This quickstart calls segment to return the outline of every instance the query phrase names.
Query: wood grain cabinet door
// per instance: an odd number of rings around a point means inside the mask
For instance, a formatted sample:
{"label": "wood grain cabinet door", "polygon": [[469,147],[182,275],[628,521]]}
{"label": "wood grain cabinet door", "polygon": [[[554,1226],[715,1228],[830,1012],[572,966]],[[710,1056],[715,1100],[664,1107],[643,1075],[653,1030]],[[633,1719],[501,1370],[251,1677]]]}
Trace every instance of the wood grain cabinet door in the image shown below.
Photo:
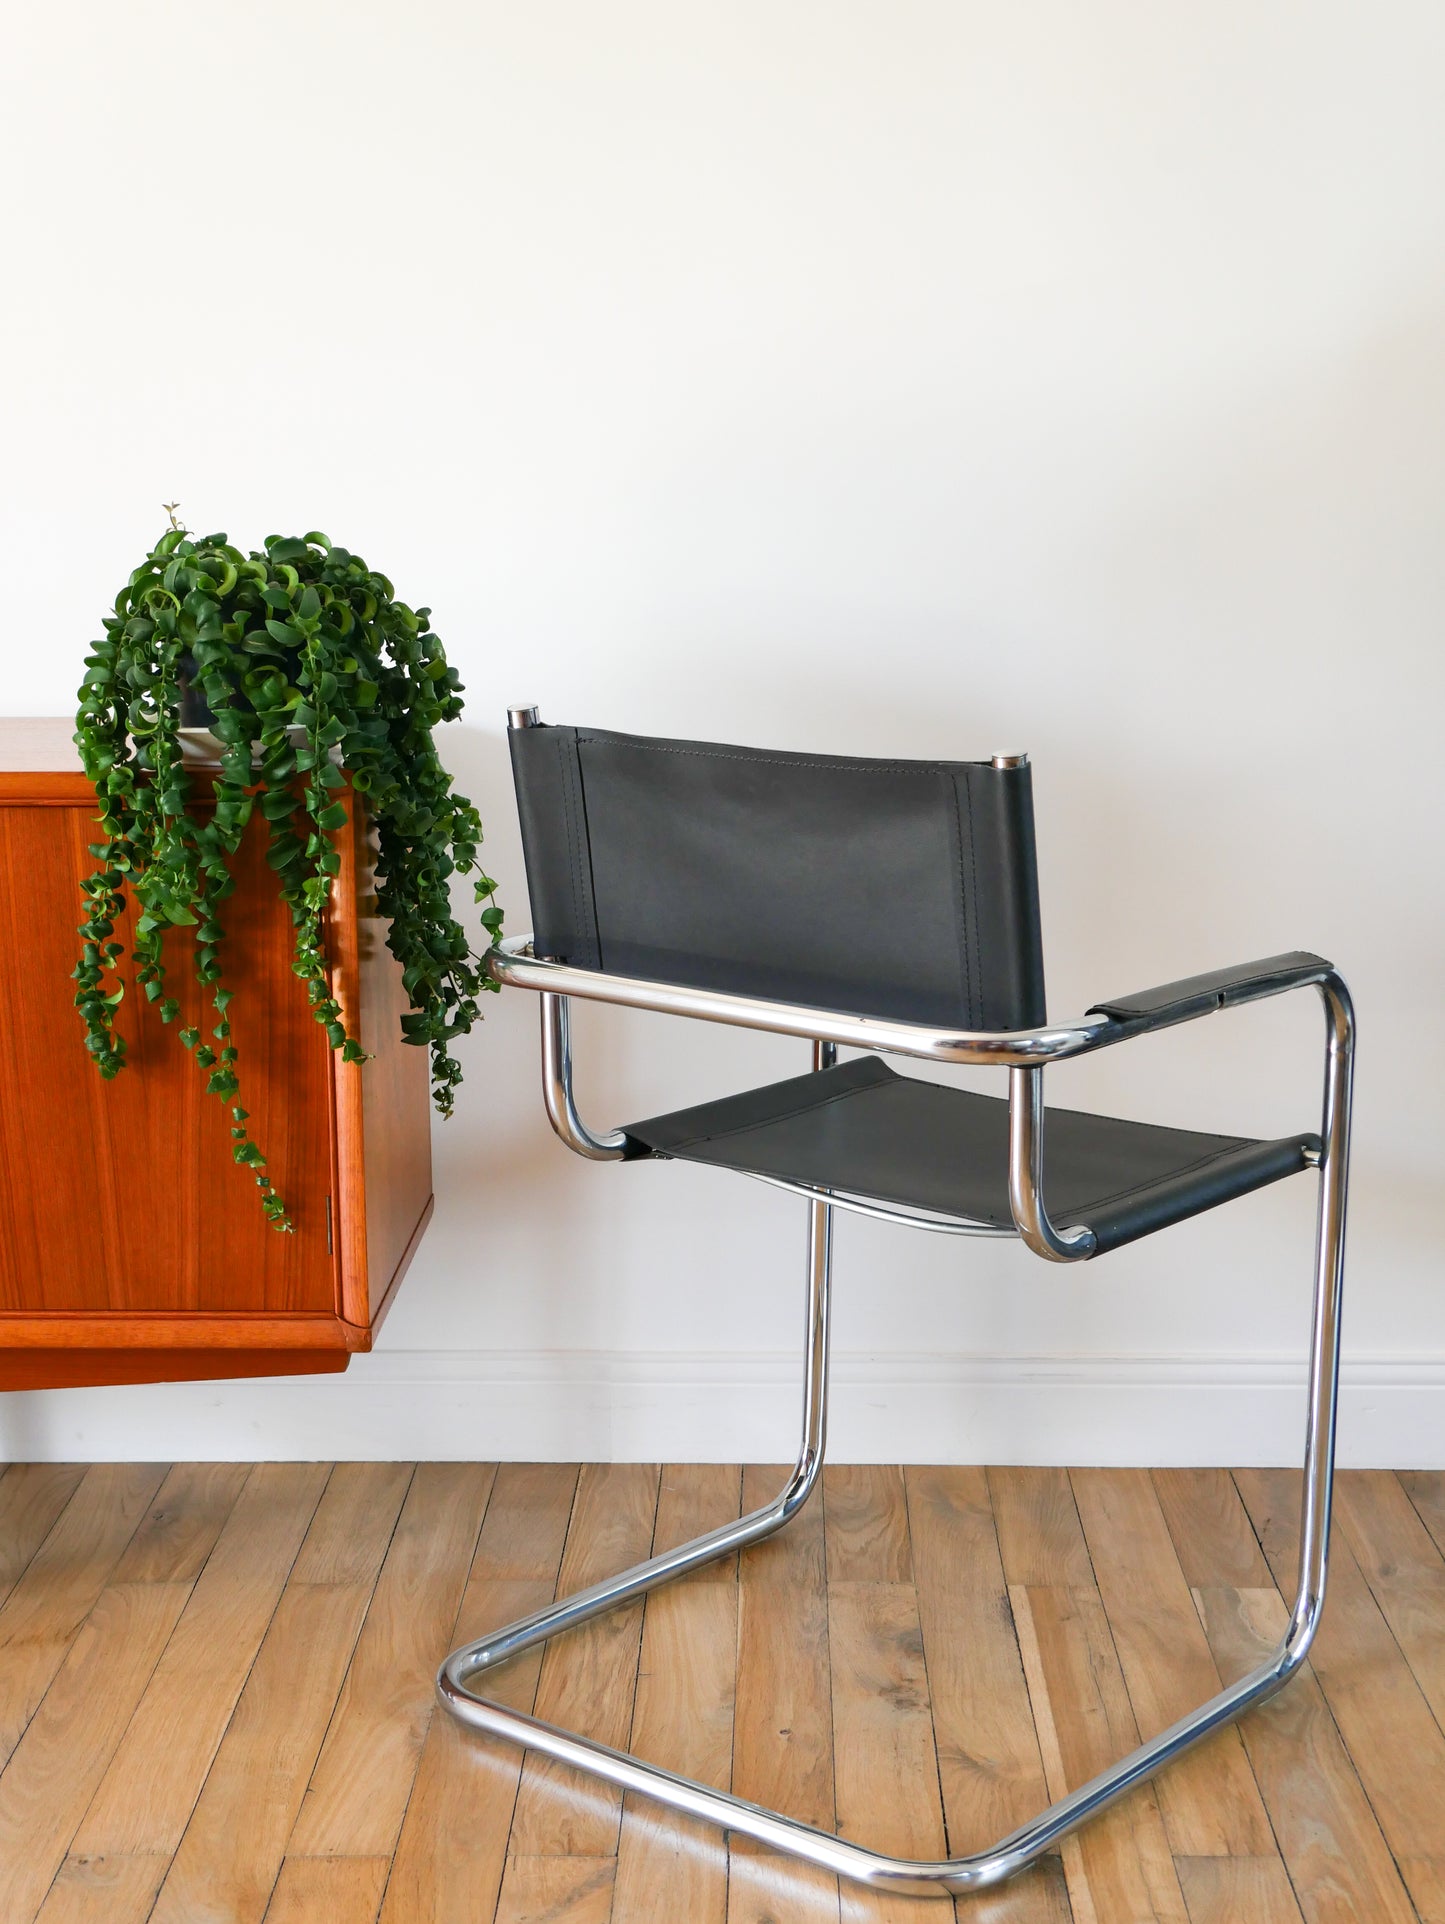
{"label": "wood grain cabinet door", "polygon": [[229,1106],[205,1091],[206,1075],[175,1034],[190,1023],[209,1038],[217,1018],[194,979],[189,930],[169,933],[167,991],[181,1001],[181,1017],[167,1028],[138,993],[127,961],[117,976],[127,989],[118,1013],[129,1065],[108,1083],[91,1066],[69,976],[79,953],[80,879],[93,865],[86,846],[97,837],[94,801],[80,776],[8,774],[0,764],[0,1388],[337,1369],[362,1348],[431,1211],[426,1051],[395,1046],[399,972],[362,895],[368,871],[348,830],[331,932],[340,996],[378,1058],[359,1070],[332,1053],[291,967],[292,924],[265,861],[265,828],[258,813],[242,842],[235,891],[222,905],[223,959],[242,1103],[295,1227],[279,1234],[264,1221],[252,1175],[232,1162]]}

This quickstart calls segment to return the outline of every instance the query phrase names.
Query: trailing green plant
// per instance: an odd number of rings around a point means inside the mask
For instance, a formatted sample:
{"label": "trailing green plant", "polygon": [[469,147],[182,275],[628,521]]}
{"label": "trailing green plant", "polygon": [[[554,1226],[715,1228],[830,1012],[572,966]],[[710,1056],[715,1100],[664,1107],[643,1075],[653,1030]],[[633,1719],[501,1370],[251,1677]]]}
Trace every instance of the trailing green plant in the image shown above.
{"label": "trailing green plant", "polygon": [[[221,533],[200,538],[171,527],[130,577],[87,660],[74,737],[99,800],[102,838],[89,849],[98,866],[82,883],[86,903],[75,997],[95,1067],[109,1079],[126,1065],[126,1044],[115,1023],[125,984],[115,977],[125,949],[117,934],[128,893],[137,905],[133,944],[136,983],[166,1024],[181,1012],[167,985],[166,934],[175,927],[194,930],[194,969],[215,1015],[209,1038],[188,1026],[178,1036],[207,1075],[207,1089],[229,1105],[234,1160],[253,1172],[267,1219],[280,1230],[292,1225],[240,1103],[237,1059],[223,977],[223,904],[235,885],[230,865],[256,808],[268,823],[268,860],[293,921],[295,971],[332,1046],[357,1065],[365,1056],[329,986],[323,920],[340,859],[333,836],[348,822],[349,793],[360,796],[378,836],[376,894],[411,1007],[400,1020],[406,1042],[430,1048],[433,1101],[448,1116],[462,1072],[448,1045],[479,1019],[478,995],[496,988],[450,908],[452,874],[473,874],[484,930],[494,940],[502,926],[493,883],[477,865],[482,824],[471,802],[455,792],[433,744],[432,728],[462,713],[462,685],[430,626],[430,611],[397,601],[390,580],[316,531],[299,538],[267,537],[263,550],[244,554]],[[182,693],[202,696],[220,763],[198,776],[181,758]]]}

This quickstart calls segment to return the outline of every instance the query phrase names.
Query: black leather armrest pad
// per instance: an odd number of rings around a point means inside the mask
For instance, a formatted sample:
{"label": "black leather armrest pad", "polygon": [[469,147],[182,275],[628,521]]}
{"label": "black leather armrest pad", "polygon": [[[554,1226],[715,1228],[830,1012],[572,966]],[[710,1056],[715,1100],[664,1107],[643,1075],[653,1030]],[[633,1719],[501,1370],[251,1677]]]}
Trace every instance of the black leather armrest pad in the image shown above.
{"label": "black leather armrest pad", "polygon": [[1167,1016],[1180,1018],[1225,1006],[1266,985],[1278,991],[1305,982],[1331,966],[1323,957],[1307,952],[1295,951],[1206,973],[1094,1004],[1089,1013],[1102,1013],[1122,1021]]}

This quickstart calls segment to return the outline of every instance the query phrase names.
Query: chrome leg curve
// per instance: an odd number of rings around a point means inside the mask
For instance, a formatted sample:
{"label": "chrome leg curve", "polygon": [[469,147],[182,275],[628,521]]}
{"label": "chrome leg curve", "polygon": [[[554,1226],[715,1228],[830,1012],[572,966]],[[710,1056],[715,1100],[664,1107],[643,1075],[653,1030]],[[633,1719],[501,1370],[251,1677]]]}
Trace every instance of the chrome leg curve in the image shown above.
{"label": "chrome leg curve", "polygon": [[[832,1213],[829,1204],[816,1200],[809,1205],[804,1389],[801,1439],[794,1469],[776,1498],[762,1508],[536,1612],[479,1641],[451,1653],[439,1673],[437,1687],[441,1702],[467,1723],[544,1749],[532,1732],[547,1728],[530,1719],[472,1696],[465,1687],[468,1678],[704,1563],[727,1555],[778,1530],[794,1516],[813,1491],[822,1467],[826,1438],[832,1238]],[[814,1069],[831,1066],[837,1052],[831,1043],[814,1044]],[[544,998],[564,1006],[565,998]]]}
{"label": "chrome leg curve", "polygon": [[802,1441],[793,1474],[773,1503],[451,1654],[437,1677],[438,1700],[460,1721],[865,1885],[913,1894],[964,1893],[988,1888],[1017,1873],[1075,1829],[1227,1723],[1281,1689],[1303,1660],[1318,1626],[1325,1588],[1336,1419],[1354,1027],[1348,991],[1334,974],[1319,985],[1327,1016],[1327,1046],[1298,1594],[1284,1638],[1267,1662],[985,1851],[951,1859],[919,1862],[883,1854],[568,1732],[474,1694],[469,1683],[486,1669],[702,1563],[764,1537],[787,1522],[814,1488],[823,1460],[826,1417],[831,1211],[815,1201],[809,1211],[807,1358]]}
{"label": "chrome leg curve", "polygon": [[577,1111],[573,1091],[572,1076],[570,999],[565,995],[544,993],[540,997],[543,1090],[546,1110],[555,1133],[573,1152],[593,1161],[619,1161],[625,1156],[626,1136],[621,1130],[597,1134],[588,1128]]}
{"label": "chrome leg curve", "polygon": [[1049,1261],[1064,1262],[1088,1259],[1095,1253],[1096,1234],[1086,1226],[1058,1229],[1050,1221],[1043,1199],[1043,1149],[1045,1114],[1042,1067],[1009,1069],[1009,1196],[1016,1229],[1031,1252]]}

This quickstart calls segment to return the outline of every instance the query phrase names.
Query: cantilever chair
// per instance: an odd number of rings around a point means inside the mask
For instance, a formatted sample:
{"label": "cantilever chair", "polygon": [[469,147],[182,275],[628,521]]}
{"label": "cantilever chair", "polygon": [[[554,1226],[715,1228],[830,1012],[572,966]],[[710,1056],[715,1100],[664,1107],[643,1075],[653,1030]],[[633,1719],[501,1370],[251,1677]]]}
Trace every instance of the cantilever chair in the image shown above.
{"label": "cantilever chair", "polygon": [[[1302,1662],[1318,1626],[1325,1585],[1335,1430],[1353,1035],[1349,992],[1330,962],[1296,951],[1109,1000],[1064,1023],[1046,1020],[1028,758],[965,763],[844,759],[546,726],[531,709],[512,711],[510,736],[536,935],[504,943],[490,959],[497,980],[540,993],[544,1095],[552,1126],[569,1148],[591,1160],[678,1158],[723,1166],[797,1192],[809,1200],[802,1442],[794,1471],[773,1503],[452,1653],[437,1677],[441,1703],[464,1722],[868,1885],[917,1893],[977,1891],[1014,1874],[1094,1814],[1285,1683]],[[840,1209],[952,1235],[1017,1236],[1034,1256],[1078,1263],[1310,1167],[1319,1186],[1298,1595],[1284,1637],[1269,1661],[987,1850],[937,1863],[893,1858],[544,1723],[477,1694],[479,1675],[514,1655],[786,1524],[815,1488],[824,1453],[832,1217]],[[1267,1141],[1189,1132],[1043,1106],[1044,1068],[1214,1011],[1307,986],[1319,991],[1327,1021],[1321,1130]],[[812,1072],[604,1134],[579,1118],[571,1083],[568,1006],[572,995],[797,1036],[812,1042]],[[1007,1101],[899,1076],[883,1055],[1006,1068]],[[839,1045],[866,1053],[839,1063]]]}

